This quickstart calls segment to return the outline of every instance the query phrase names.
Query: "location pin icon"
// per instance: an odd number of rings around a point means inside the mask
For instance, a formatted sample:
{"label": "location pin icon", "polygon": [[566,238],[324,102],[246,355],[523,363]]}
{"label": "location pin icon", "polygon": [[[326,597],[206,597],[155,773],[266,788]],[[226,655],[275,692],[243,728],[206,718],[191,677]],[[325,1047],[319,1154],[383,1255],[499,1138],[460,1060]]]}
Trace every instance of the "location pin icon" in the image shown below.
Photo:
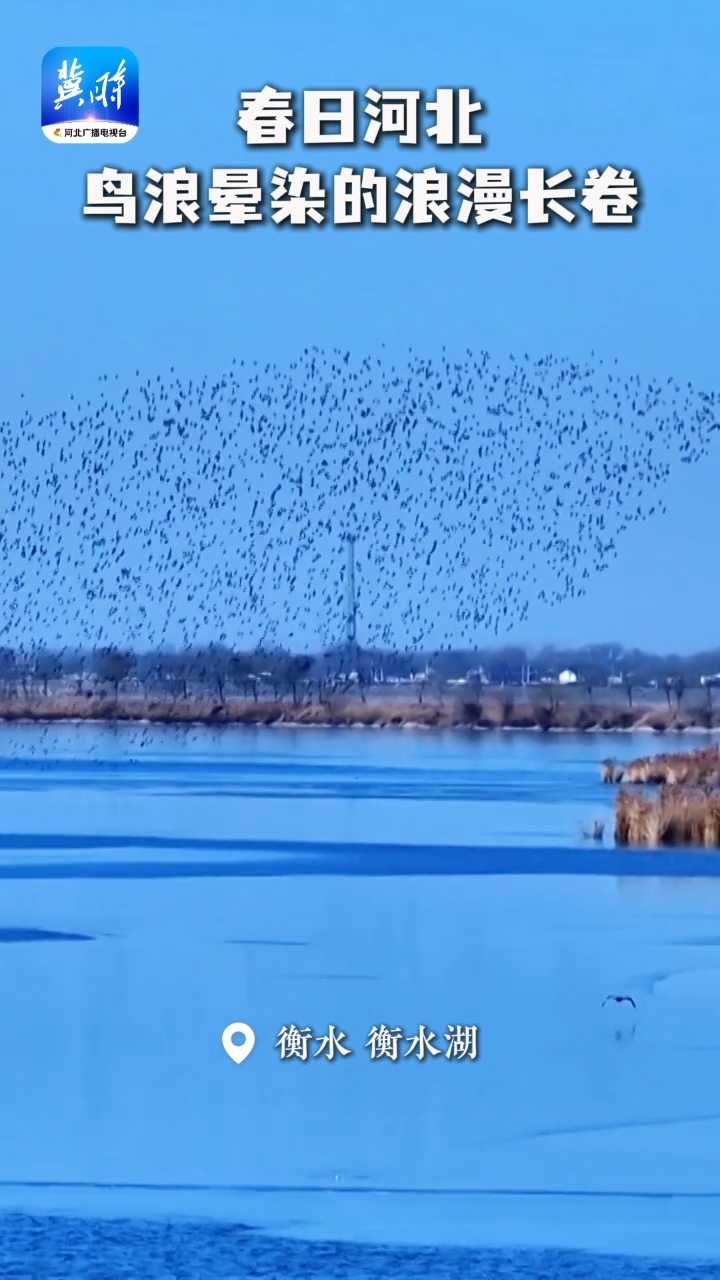
{"label": "location pin icon", "polygon": [[[255,1034],[252,1028],[246,1023],[238,1021],[230,1024],[225,1028],[222,1034],[222,1045],[225,1051],[234,1063],[240,1064],[249,1056],[255,1046]],[[235,1041],[236,1036],[245,1037],[240,1044]]]}

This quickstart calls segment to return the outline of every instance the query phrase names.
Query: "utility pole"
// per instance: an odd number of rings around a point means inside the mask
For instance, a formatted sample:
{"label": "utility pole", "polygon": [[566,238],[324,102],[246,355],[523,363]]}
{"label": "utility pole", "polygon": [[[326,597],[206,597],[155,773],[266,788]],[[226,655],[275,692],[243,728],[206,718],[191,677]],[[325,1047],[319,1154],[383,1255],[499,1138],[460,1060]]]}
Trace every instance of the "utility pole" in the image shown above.
{"label": "utility pole", "polygon": [[345,635],[348,672],[353,669],[357,671],[358,657],[357,626],[357,606],[355,568],[355,535],[347,535],[346,590],[346,606]]}

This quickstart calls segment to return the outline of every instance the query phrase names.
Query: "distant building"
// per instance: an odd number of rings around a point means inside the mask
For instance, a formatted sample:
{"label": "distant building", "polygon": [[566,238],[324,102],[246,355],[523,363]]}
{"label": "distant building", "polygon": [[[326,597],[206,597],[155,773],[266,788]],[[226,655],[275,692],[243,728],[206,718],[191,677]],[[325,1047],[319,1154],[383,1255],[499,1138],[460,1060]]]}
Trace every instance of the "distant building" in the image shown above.
{"label": "distant building", "polygon": [[578,677],[577,673],[569,669],[565,669],[559,673],[558,679],[558,683],[562,685],[569,685],[578,683]]}
{"label": "distant building", "polygon": [[700,680],[701,686],[705,687],[720,686],[720,673],[714,673],[716,674],[705,675],[701,675]]}

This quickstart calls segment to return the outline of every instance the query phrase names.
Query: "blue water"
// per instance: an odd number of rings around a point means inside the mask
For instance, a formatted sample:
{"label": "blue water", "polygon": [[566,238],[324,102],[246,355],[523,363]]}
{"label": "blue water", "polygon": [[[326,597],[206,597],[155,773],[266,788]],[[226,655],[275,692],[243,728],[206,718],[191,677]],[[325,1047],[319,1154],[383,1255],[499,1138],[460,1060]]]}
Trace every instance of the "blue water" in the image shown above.
{"label": "blue water", "polygon": [[[0,727],[0,1094],[0,1275],[174,1276],[297,1275],[657,1276],[710,1275],[692,1256],[720,1258],[720,1107],[715,1093],[720,1044],[720,857],[704,852],[616,852],[612,840],[612,790],[600,783],[599,761],[708,742],[708,737],[628,735],[15,725]],[[458,1020],[481,1024],[483,1051],[479,1063],[370,1063],[362,1045],[370,1025],[383,1020],[410,1029]],[[355,1052],[343,1063],[280,1063],[276,1031],[290,1020],[322,1030],[332,1021],[346,1029]],[[251,1058],[236,1068],[218,1046],[221,1029],[237,1018],[252,1023],[258,1040]],[[603,998],[612,991],[632,991],[639,1012],[632,1026],[611,1025]],[[607,824],[603,843],[583,837],[596,819]]]}
{"label": "blue water", "polygon": [[379,1280],[388,1277],[436,1277],[440,1280],[615,1280],[717,1280],[717,1264],[605,1256],[566,1250],[541,1250],[383,1247],[320,1241],[311,1243],[281,1238],[268,1239],[242,1225],[128,1220],[95,1220],[13,1214],[0,1221],[0,1274],[18,1280],[64,1280],[68,1277],[98,1280],[120,1277],[160,1277],[164,1280],[237,1280],[241,1277],[265,1277],[270,1280],[318,1277],[341,1280]]}

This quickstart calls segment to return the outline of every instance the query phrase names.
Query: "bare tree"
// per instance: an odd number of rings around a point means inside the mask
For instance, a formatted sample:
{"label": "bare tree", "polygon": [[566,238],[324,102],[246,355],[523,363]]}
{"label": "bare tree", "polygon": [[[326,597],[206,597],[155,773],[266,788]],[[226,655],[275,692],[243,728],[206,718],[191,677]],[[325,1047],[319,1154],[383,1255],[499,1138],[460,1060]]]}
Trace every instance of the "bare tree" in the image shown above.
{"label": "bare tree", "polygon": [[0,648],[0,681],[4,683],[6,695],[10,695],[16,693],[16,686],[19,672],[18,659],[14,651],[10,648]]}
{"label": "bare tree", "polygon": [[64,652],[62,656],[62,674],[67,679],[74,679],[75,685],[75,692],[77,696],[82,696],[84,691],[84,683],[87,658],[85,652],[79,649],[71,649]]}
{"label": "bare tree", "polygon": [[213,690],[221,702],[224,702],[226,686],[229,678],[230,651],[224,646],[219,644],[212,644],[198,654],[198,675],[202,683]]}
{"label": "bare tree", "polygon": [[50,681],[58,679],[62,673],[62,665],[59,655],[47,650],[39,650],[35,657],[33,672],[35,678],[42,683],[44,697],[48,696]]}
{"label": "bare tree", "polygon": [[250,690],[255,701],[258,695],[257,690],[258,681],[257,674],[257,655],[239,652],[232,654],[229,658],[227,666],[229,677],[236,686],[242,687],[246,698]]}
{"label": "bare tree", "polygon": [[288,687],[291,693],[293,705],[298,705],[298,684],[302,679],[306,678],[312,667],[312,658],[308,655],[290,655],[281,660],[277,673],[282,683]]}
{"label": "bare tree", "polygon": [[94,658],[94,671],[99,680],[112,684],[117,702],[120,683],[130,675],[134,668],[136,660],[133,654],[127,650],[122,650],[113,646],[109,646],[96,651]]}

